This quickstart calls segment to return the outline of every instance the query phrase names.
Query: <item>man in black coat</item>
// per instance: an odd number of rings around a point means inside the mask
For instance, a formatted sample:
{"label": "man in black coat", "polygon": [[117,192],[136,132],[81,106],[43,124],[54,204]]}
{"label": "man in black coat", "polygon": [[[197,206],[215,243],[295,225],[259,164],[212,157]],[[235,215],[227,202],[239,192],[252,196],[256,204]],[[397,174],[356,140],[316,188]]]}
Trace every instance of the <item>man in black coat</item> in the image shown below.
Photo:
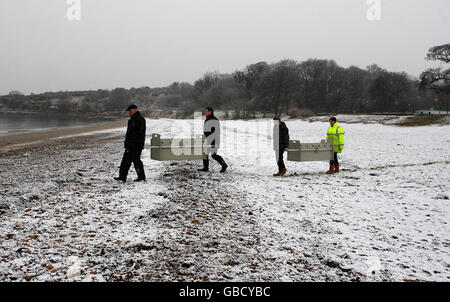
{"label": "man in black coat", "polygon": [[135,182],[145,181],[145,176],[144,167],[140,158],[145,144],[146,126],[146,120],[137,109],[137,105],[130,105],[126,111],[128,111],[130,116],[129,120],[124,144],[125,150],[122,161],[120,166],[119,177],[113,178],[116,180],[126,182],[127,175],[132,162],[133,163],[138,176]]}
{"label": "man in black coat", "polygon": [[220,164],[222,168],[220,172],[222,173],[226,172],[228,166],[225,162],[223,158],[217,154],[218,150],[220,146],[220,124],[219,120],[215,117],[213,112],[213,108],[209,107],[204,108],[204,113],[206,117],[204,124],[204,135],[206,136],[207,150],[207,157],[203,161],[203,168],[198,171],[205,172],[209,172],[209,159],[208,155],[212,153],[212,158]]}
{"label": "man in black coat", "polygon": [[282,176],[286,174],[287,170],[284,163],[283,159],[284,151],[288,152],[289,142],[289,131],[285,123],[281,121],[280,117],[274,117],[273,140],[274,150],[276,153],[276,158],[278,166],[278,173],[274,174],[275,177]]}

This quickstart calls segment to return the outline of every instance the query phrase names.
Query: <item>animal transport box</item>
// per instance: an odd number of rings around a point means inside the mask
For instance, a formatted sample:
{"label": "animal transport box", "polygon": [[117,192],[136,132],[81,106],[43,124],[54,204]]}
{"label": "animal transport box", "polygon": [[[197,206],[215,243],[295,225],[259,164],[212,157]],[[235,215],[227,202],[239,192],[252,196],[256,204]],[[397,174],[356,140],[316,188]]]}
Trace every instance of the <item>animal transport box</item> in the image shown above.
{"label": "animal transport box", "polygon": [[193,138],[182,138],[162,139],[159,134],[152,134],[151,143],[151,159],[159,161],[171,161],[194,160],[199,160],[206,159],[206,155],[203,149],[203,145],[205,140],[205,136],[204,135]]}
{"label": "animal transport box", "polygon": [[311,161],[328,161],[334,159],[334,150],[333,143],[323,140],[319,143],[302,143],[297,140],[291,140],[289,143],[288,161],[306,162]]}

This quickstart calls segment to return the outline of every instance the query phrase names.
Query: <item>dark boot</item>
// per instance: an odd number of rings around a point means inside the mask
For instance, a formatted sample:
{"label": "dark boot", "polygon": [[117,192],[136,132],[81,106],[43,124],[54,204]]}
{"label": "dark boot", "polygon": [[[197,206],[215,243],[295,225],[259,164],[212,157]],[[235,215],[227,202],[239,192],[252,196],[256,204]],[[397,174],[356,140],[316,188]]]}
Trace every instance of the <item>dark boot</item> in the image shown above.
{"label": "dark boot", "polygon": [[199,172],[208,172],[209,170],[209,161],[208,159],[204,159],[203,162],[203,167],[202,169],[198,169]]}
{"label": "dark boot", "polygon": [[325,173],[328,174],[334,174],[334,170],[335,166],[334,164],[330,164],[329,170]]}
{"label": "dark boot", "polygon": [[223,168],[220,171],[220,173],[225,173],[228,167],[228,166],[225,162],[223,158],[221,156],[217,156],[216,159],[221,166]]}
{"label": "dark boot", "polygon": [[223,158],[220,155],[214,154],[213,153],[212,158],[215,160],[221,165],[222,169],[220,171],[221,173],[225,173],[226,169],[227,171],[228,166],[225,162]]}
{"label": "dark boot", "polygon": [[220,173],[225,173],[228,167],[228,166],[225,162],[222,166],[222,170],[221,168]]}
{"label": "dark boot", "polygon": [[119,177],[113,178],[116,180],[125,182],[127,178],[128,172],[130,168],[132,161],[131,153],[129,151],[125,151],[120,165],[119,173]]}
{"label": "dark boot", "polygon": [[138,176],[138,178],[134,181],[142,181],[146,179],[145,173],[144,171],[144,167],[142,161],[139,160],[134,164],[136,172]]}
{"label": "dark boot", "polygon": [[284,176],[286,174],[287,170],[286,168],[283,168],[280,173],[280,176]]}
{"label": "dark boot", "polygon": [[336,164],[334,168],[334,173],[339,173],[339,164]]}

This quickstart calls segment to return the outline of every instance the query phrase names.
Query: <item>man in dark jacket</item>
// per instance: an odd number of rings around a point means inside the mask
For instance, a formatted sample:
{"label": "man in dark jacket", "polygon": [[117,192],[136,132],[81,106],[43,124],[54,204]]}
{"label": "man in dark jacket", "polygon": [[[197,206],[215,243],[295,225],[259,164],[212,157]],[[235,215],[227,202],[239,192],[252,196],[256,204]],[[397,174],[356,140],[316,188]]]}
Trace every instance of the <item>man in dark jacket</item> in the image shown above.
{"label": "man in dark jacket", "polygon": [[140,158],[145,144],[146,126],[146,120],[137,109],[137,105],[130,105],[126,111],[128,111],[130,116],[129,120],[124,144],[125,150],[122,161],[120,166],[119,177],[113,178],[116,180],[126,182],[127,175],[132,162],[133,163],[138,176],[135,182],[145,181],[145,176],[144,167]]}
{"label": "man in dark jacket", "polygon": [[276,158],[278,166],[278,172],[279,173],[272,175],[276,177],[285,175],[287,171],[283,159],[284,151],[288,152],[289,142],[289,131],[285,123],[281,121],[280,117],[273,117],[274,122],[273,135],[274,150],[276,153]]}
{"label": "man in dark jacket", "polygon": [[222,168],[220,172],[222,173],[226,172],[228,166],[225,162],[223,158],[217,154],[218,150],[220,146],[220,124],[219,120],[215,117],[213,112],[213,108],[209,107],[204,108],[204,113],[206,117],[204,124],[204,135],[206,136],[207,150],[207,157],[203,161],[203,168],[198,171],[205,172],[209,172],[209,159],[208,155],[212,153],[212,158],[220,164]]}

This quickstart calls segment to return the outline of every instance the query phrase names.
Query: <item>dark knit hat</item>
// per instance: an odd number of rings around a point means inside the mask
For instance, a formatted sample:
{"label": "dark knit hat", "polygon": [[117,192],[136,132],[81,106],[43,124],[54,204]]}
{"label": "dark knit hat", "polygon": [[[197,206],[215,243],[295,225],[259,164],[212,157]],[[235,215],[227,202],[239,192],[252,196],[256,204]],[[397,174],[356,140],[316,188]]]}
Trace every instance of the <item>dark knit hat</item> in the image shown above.
{"label": "dark knit hat", "polygon": [[127,109],[124,111],[130,111],[132,109],[137,109],[137,106],[134,104],[130,104],[132,105],[129,105]]}

